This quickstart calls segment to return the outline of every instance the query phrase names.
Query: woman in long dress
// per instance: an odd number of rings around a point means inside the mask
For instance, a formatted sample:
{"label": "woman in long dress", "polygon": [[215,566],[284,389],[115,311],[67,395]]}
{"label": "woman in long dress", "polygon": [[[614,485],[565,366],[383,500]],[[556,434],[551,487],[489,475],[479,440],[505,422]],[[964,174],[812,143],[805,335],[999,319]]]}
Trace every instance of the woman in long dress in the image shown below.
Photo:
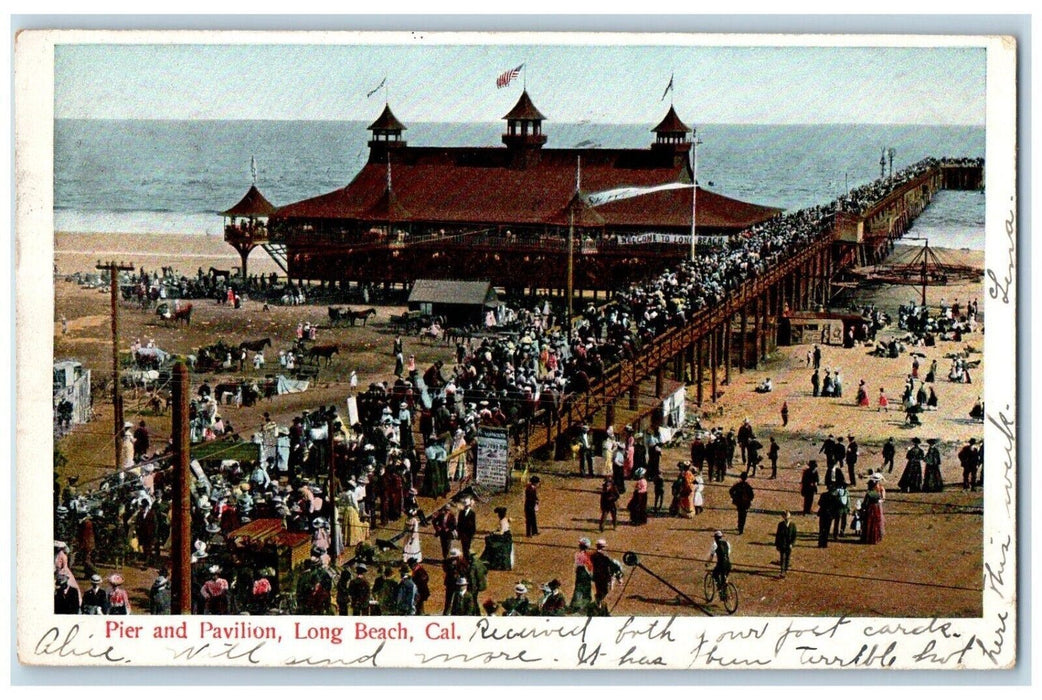
{"label": "woman in long dress", "polygon": [[590,540],[582,537],[579,541],[579,548],[575,553],[574,559],[575,563],[575,585],[572,598],[569,606],[573,611],[585,612],[592,602],[593,568],[589,550]]}
{"label": "woman in long dress", "polygon": [[685,462],[681,469],[681,480],[678,507],[680,517],[689,518],[693,517],[694,509],[693,500],[695,478],[690,467]]}
{"label": "woman in long dress", "polygon": [[349,479],[346,491],[341,497],[341,520],[343,524],[345,537],[345,543],[346,547],[352,547],[368,539],[370,532],[370,525],[362,520],[359,513],[356,492],[356,486],[353,481]]}
{"label": "woman in long dress", "polygon": [[925,468],[922,486],[922,492],[942,492],[944,487],[941,471],[941,458],[939,450],[937,446],[938,439],[934,438],[927,440],[930,446],[927,451],[925,457]]}
{"label": "woman in long dress", "polygon": [[499,525],[498,530],[487,535],[485,549],[480,558],[486,562],[490,570],[512,570],[515,562],[510,518],[507,517],[507,508],[498,506],[494,511],[499,518]]}
{"label": "woman in long dress", "polygon": [[631,519],[631,524],[638,526],[647,523],[648,482],[645,477],[645,470],[642,468],[637,468],[633,473],[636,480],[628,507]]}
{"label": "woman in long dress", "polygon": [[917,437],[912,439],[913,445],[906,453],[907,465],[898,483],[898,488],[903,492],[907,492],[915,493],[921,491],[922,487],[922,463],[925,457],[923,450],[919,447],[921,440]]}
{"label": "woman in long dress", "polygon": [[693,504],[696,515],[702,513],[704,508],[704,491],[705,487],[703,478],[700,469],[695,472],[694,481],[694,485]]}
{"label": "woman in long dress", "polygon": [[872,545],[876,544],[882,540],[884,535],[884,521],[882,507],[883,498],[879,488],[880,475],[875,474],[868,479],[868,489],[862,504],[863,520],[862,529],[862,542]]}
{"label": "woman in long dress", "polygon": [[414,508],[408,511],[404,532],[406,537],[403,547],[403,561],[407,563],[411,559],[415,559],[419,562],[422,562],[422,551],[419,531],[420,523],[417,510]]}

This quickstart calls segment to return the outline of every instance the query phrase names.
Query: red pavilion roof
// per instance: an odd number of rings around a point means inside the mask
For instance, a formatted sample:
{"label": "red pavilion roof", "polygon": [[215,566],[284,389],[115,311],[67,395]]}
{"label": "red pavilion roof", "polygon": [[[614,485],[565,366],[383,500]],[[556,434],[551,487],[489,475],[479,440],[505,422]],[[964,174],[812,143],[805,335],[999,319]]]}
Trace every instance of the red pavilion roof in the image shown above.
{"label": "red pavilion roof", "polygon": [[[387,166],[381,163],[368,163],[347,187],[279,208],[277,218],[350,220],[379,223],[385,221],[498,225],[567,225],[575,191],[576,157],[582,156],[582,191],[594,192],[622,187],[645,187],[692,180],[688,161],[647,149],[543,149],[538,163],[525,169],[510,168],[510,151],[506,148],[407,148],[393,160],[392,198],[387,195]],[[577,226],[640,227],[650,230],[666,227],[691,227],[691,191],[686,187],[618,201],[592,209],[577,209]],[[739,230],[777,215],[779,209],[739,201],[700,188],[698,196],[698,226],[707,228]]]}
{"label": "red pavilion roof", "polygon": [[660,123],[650,131],[656,133],[689,133],[693,130],[682,122],[678,116],[673,106],[671,105],[669,111]]}
{"label": "red pavilion roof", "polygon": [[229,209],[221,213],[224,216],[230,217],[235,216],[254,216],[267,217],[275,213],[277,208],[266,199],[257,188],[256,185],[251,185],[250,189],[239,202]]}
{"label": "red pavilion roof", "polygon": [[525,89],[515,105],[503,118],[505,120],[546,120],[545,116],[536,108]]}

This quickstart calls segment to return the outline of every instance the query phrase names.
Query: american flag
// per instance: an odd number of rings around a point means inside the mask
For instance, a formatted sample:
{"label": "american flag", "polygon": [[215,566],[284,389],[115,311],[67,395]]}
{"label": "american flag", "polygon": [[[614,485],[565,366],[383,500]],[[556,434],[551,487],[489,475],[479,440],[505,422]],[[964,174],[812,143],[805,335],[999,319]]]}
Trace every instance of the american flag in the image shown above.
{"label": "american flag", "polygon": [[497,88],[503,88],[508,86],[519,74],[524,67],[524,63],[513,69],[510,69],[504,72],[497,78],[496,83]]}

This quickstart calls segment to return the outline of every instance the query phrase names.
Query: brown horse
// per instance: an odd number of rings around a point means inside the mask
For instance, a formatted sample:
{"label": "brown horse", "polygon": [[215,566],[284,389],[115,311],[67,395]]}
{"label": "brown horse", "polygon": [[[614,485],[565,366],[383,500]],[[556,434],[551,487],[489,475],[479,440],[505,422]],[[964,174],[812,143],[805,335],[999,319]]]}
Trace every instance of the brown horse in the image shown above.
{"label": "brown horse", "polygon": [[262,339],[254,341],[245,341],[239,344],[239,348],[248,350],[254,352],[260,352],[266,347],[271,347],[272,343],[270,336]]}
{"label": "brown horse", "polygon": [[371,308],[361,311],[357,311],[350,309],[343,313],[342,317],[350,321],[351,325],[354,326],[357,320],[361,320],[363,323],[363,327],[365,327],[368,319],[371,316],[375,317],[377,313],[376,308]]}
{"label": "brown horse", "polygon": [[193,306],[190,302],[178,310],[173,312],[171,318],[175,323],[179,325],[183,322],[186,326],[190,326]]}
{"label": "brown horse", "polygon": [[325,358],[327,366],[331,361],[331,356],[338,353],[338,346],[334,344],[335,345],[316,345],[310,348],[307,352],[308,358],[313,361],[315,361],[319,358]]}

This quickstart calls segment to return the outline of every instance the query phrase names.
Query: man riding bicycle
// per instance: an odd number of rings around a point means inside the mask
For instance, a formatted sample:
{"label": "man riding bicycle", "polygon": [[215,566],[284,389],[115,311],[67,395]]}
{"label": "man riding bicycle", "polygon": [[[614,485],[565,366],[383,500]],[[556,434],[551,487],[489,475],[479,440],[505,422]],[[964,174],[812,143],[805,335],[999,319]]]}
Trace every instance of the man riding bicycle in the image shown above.
{"label": "man riding bicycle", "polygon": [[713,577],[720,592],[722,599],[726,597],[726,590],[727,578],[732,568],[731,561],[731,544],[725,540],[722,532],[718,530],[714,532],[714,542],[711,548],[707,562],[707,567],[715,558],[716,563],[713,569]]}

